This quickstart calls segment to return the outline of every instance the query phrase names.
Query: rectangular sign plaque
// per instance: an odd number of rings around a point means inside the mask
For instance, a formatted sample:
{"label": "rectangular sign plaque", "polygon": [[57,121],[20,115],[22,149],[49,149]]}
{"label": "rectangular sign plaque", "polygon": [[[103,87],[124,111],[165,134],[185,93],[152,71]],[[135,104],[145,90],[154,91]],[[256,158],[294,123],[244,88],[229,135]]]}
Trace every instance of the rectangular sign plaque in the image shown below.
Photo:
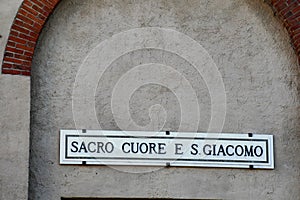
{"label": "rectangular sign plaque", "polygon": [[81,164],[104,165],[135,165],[158,166],[177,166],[200,167],[260,168],[269,169],[274,169],[273,140],[273,135],[252,134],[214,133],[165,132],[127,131],[78,130],[60,130],[60,164]]}

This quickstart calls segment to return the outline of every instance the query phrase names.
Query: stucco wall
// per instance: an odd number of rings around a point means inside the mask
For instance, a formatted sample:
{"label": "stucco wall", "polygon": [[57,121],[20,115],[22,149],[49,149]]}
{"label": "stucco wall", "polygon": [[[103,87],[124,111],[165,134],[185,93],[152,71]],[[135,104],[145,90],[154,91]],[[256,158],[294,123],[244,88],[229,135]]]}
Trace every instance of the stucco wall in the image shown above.
{"label": "stucco wall", "polygon": [[[58,199],[62,197],[143,197],[237,199],[297,199],[299,195],[299,158],[296,153],[299,149],[299,74],[295,55],[289,44],[288,36],[274,16],[268,6],[259,1],[146,1],[90,1],[66,0],[61,2],[48,22],[39,40],[32,68],[32,74],[30,188],[30,199]],[[200,43],[212,58],[218,69],[224,83],[227,103],[223,132],[250,132],[275,134],[275,170],[251,170],[200,168],[154,168],[144,167],[66,166],[59,165],[58,138],[59,129],[76,128],[72,111],[72,91],[79,69],[83,70],[89,67],[83,63],[89,52],[101,42],[122,31],[149,26],[173,29],[187,35]],[[102,129],[125,129],[132,130],[138,127],[133,125],[126,126],[123,113],[118,112],[123,105],[116,100],[116,112],[112,111],[111,105],[112,91],[118,84],[118,80],[137,65],[148,63],[162,63],[170,66],[189,82],[197,97],[189,103],[199,102],[201,114],[197,131],[207,131],[211,114],[212,105],[209,91],[204,80],[191,65],[178,55],[155,49],[144,49],[125,54],[109,65],[100,79],[95,94],[97,116]],[[143,129],[150,130],[178,130],[182,114],[179,106],[184,102],[178,101],[172,91],[160,84],[146,84],[135,91],[131,97],[129,107],[132,119],[140,126],[148,125],[152,117],[152,123]],[[179,83],[178,88],[184,85],[172,76],[157,74],[159,78],[169,84]],[[99,128],[86,119],[85,123],[77,124],[77,128]],[[88,104],[90,100],[80,96],[76,96],[81,104]],[[105,62],[97,57],[91,57],[90,64]],[[182,130],[195,131],[189,123],[184,123]],[[156,73],[154,65],[149,67],[147,73]],[[158,37],[157,44],[163,43],[166,38]],[[87,115],[84,110],[79,111],[83,117]],[[152,115],[147,115],[152,105]],[[207,64],[206,56],[202,63]],[[165,110],[156,105],[161,105]],[[163,127],[164,118],[166,122]]]}
{"label": "stucco wall", "polygon": [[[29,127],[30,95],[30,78],[26,77],[6,75],[0,74],[0,128],[1,132],[0,149],[0,199],[10,200],[17,199],[27,199],[28,183],[29,151]],[[1,0],[0,13],[0,36],[1,34],[0,43],[0,63],[2,63],[2,59],[10,28],[19,7],[22,1],[20,0],[13,0],[9,1]]]}

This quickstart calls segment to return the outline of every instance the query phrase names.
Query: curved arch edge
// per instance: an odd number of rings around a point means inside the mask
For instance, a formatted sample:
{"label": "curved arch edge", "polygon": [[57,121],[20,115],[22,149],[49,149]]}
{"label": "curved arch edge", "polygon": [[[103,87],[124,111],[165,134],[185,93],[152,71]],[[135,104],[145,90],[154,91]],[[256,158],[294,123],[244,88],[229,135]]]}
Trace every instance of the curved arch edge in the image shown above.
{"label": "curved arch edge", "polygon": [[[2,67],[2,74],[6,74],[27,76],[31,76],[31,65],[36,44],[42,29],[49,16],[53,12],[57,4],[62,0],[24,0],[21,5],[17,13],[11,28],[4,53]],[[300,0],[263,0],[271,6],[275,16],[278,16],[287,30],[290,36],[292,46],[298,57],[298,62],[300,59]]]}
{"label": "curved arch edge", "polygon": [[31,65],[36,44],[42,29],[49,16],[54,10],[56,6],[61,0],[24,0],[19,8],[12,25],[10,31],[4,53],[2,65],[2,74],[21,75],[26,76],[30,76],[31,69]]}

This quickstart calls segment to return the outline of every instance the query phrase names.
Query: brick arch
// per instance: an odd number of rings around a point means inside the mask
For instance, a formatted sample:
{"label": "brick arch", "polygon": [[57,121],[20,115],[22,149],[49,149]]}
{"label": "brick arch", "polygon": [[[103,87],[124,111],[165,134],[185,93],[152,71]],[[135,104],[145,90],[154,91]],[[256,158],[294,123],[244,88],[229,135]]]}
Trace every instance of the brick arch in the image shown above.
{"label": "brick arch", "polygon": [[11,28],[6,46],[4,53],[2,68],[2,74],[22,75],[26,76],[30,76],[31,68],[31,64],[34,52],[35,47],[40,33],[47,19],[52,12],[56,6],[61,0],[24,0],[19,8]]}
{"label": "brick arch", "polygon": [[[11,28],[4,54],[2,68],[2,74],[6,74],[30,76],[31,70],[31,64],[36,44],[40,33],[47,19],[61,0],[24,0],[21,5],[18,11]],[[275,15],[279,17],[283,23],[289,34],[291,39],[291,43],[300,61],[300,0],[263,0],[270,5]]]}

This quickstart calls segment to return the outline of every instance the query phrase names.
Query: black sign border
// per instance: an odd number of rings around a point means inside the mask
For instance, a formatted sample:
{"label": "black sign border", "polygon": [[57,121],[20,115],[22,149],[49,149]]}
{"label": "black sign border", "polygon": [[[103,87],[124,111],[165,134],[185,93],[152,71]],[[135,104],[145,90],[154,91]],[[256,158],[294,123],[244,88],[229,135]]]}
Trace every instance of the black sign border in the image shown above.
{"label": "black sign border", "polygon": [[[268,139],[256,139],[249,137],[251,138],[217,138],[195,137],[194,138],[188,137],[182,137],[160,136],[122,136],[102,135],[65,135],[65,158],[68,159],[82,159],[89,160],[94,159],[115,160],[153,160],[162,161],[160,160],[169,161],[185,161],[206,162],[215,162],[242,163],[249,163],[249,165],[253,164],[254,163],[263,163],[261,164],[269,163],[269,154]],[[266,142],[266,153],[267,157],[266,161],[255,161],[239,160],[241,161],[235,160],[223,160],[201,159],[181,159],[155,158],[129,158],[109,157],[111,158],[103,157],[72,157],[67,155],[68,143],[68,138],[70,137],[90,137],[121,138],[135,138],[144,139],[148,138],[157,139],[181,139],[208,140],[222,140],[249,141],[262,141]]]}

